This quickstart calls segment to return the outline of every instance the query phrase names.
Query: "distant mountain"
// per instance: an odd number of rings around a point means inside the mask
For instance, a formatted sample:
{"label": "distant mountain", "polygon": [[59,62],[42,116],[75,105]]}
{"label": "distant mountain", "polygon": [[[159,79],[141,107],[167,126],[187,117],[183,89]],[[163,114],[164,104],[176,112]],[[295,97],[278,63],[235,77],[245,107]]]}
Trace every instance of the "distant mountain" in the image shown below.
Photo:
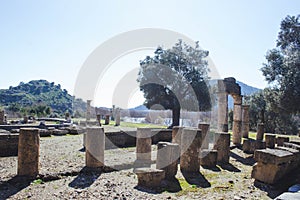
{"label": "distant mountain", "polygon": [[51,83],[45,80],[33,80],[27,83],[21,82],[17,87],[10,86],[9,89],[0,89],[0,106],[4,106],[9,110],[15,112],[25,113],[32,112],[36,112],[39,110],[47,114],[52,113],[56,113],[62,115],[67,112],[74,114],[75,112],[80,113],[85,112],[86,108],[86,103],[79,99],[75,99],[75,97],[68,94],[67,90],[61,88],[60,84]]}
{"label": "distant mountain", "polygon": [[148,108],[144,105],[140,105],[134,108],[129,109],[131,110],[144,111],[148,110]]}

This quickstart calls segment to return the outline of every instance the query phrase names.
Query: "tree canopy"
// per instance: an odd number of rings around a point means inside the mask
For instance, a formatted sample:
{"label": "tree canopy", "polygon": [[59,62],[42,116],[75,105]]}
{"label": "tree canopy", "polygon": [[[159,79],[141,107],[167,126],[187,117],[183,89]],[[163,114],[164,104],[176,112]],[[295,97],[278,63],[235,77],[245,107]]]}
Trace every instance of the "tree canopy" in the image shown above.
{"label": "tree canopy", "polygon": [[279,98],[277,105],[277,109],[282,112],[291,113],[300,113],[300,46],[300,24],[299,19],[300,15],[296,16],[287,16],[281,23],[280,30],[275,48],[267,52],[266,59],[267,61],[261,69],[266,79],[271,85],[274,94],[276,94]]}
{"label": "tree canopy", "polygon": [[158,47],[155,51],[153,57],[147,56],[144,60],[140,61],[140,69],[137,80],[140,85],[140,89],[143,93],[146,100],[144,104],[148,108],[171,109],[173,114],[173,122],[172,126],[179,125],[180,113],[181,109],[192,111],[208,110],[211,106],[209,91],[206,81],[209,79],[208,74],[208,70],[206,58],[209,52],[200,49],[198,42],[196,42],[195,47],[190,46],[179,40],[171,49],[163,49],[162,47]]}

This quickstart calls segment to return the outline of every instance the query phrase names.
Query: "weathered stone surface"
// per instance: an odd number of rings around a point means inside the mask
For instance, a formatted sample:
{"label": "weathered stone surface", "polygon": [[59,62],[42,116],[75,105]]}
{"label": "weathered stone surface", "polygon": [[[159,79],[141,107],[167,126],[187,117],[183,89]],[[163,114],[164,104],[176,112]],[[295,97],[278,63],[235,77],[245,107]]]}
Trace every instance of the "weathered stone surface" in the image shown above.
{"label": "weathered stone surface", "polygon": [[115,126],[119,126],[120,124],[121,118],[120,109],[118,108],[116,109],[115,120]]}
{"label": "weathered stone surface", "polygon": [[222,80],[218,80],[218,90],[219,90],[217,95],[218,97],[218,131],[227,132],[228,132],[228,95],[225,90],[223,81]]}
{"label": "weathered stone surface", "polygon": [[174,126],[172,130],[172,143],[176,143],[180,145],[179,146],[181,145],[181,138],[182,132],[184,128],[185,127],[175,126]]}
{"label": "weathered stone surface", "polygon": [[200,129],[197,129],[185,128],[182,133],[181,142],[181,150],[180,165],[181,171],[188,172],[199,172],[200,168],[200,165],[198,157],[199,157],[200,149],[202,141],[202,134]]}
{"label": "weathered stone surface", "polygon": [[39,150],[40,140],[39,129],[33,128],[23,128],[21,129],[20,130],[18,148],[18,165],[17,174],[22,176],[26,176],[35,177],[39,174]]}
{"label": "weathered stone surface", "polygon": [[200,164],[201,166],[210,167],[215,167],[217,163],[217,157],[218,153],[217,150],[215,150],[203,149],[202,151],[201,149],[200,156]]}
{"label": "weathered stone surface", "polygon": [[104,125],[108,125],[110,122],[110,115],[105,115],[105,121]]}
{"label": "weathered stone surface", "polygon": [[287,137],[278,136],[276,139],[277,146],[283,146],[284,142],[289,142],[289,138]]}
{"label": "weathered stone surface", "polygon": [[201,149],[208,149],[209,147],[209,126],[211,126],[207,123],[199,123],[198,125],[198,129],[201,129],[202,135],[202,142]]}
{"label": "weathered stone surface", "polygon": [[152,134],[151,138],[152,140],[152,144],[156,144],[161,141],[166,142],[171,142],[172,140],[172,129],[151,129],[151,134]]}
{"label": "weathered stone surface", "polygon": [[105,144],[104,133],[104,129],[99,127],[89,127],[88,129],[87,127],[87,132],[85,138],[86,156],[85,158],[86,166],[89,167],[93,168],[102,167],[104,166],[104,152]]}
{"label": "weathered stone surface", "polygon": [[247,140],[246,137],[243,141],[243,145],[242,146],[243,152],[253,154],[255,150],[261,149],[265,149],[266,147],[266,143],[260,140],[255,140],[248,138]]}
{"label": "weathered stone surface", "polygon": [[264,124],[263,123],[259,123],[257,126],[257,129],[256,140],[263,140],[264,136]]}
{"label": "weathered stone surface", "polygon": [[284,163],[288,163],[289,161],[293,159],[293,154],[287,151],[282,150],[278,149],[265,149],[261,150],[256,150],[254,154],[254,159],[258,162],[266,163],[270,164],[279,165]]}
{"label": "weathered stone surface", "polygon": [[137,175],[138,179],[138,186],[141,187],[153,189],[157,188],[160,186],[161,182],[165,177],[165,172],[164,170],[148,168],[138,168],[134,170],[134,173]]}
{"label": "weathered stone surface", "polygon": [[41,129],[39,130],[40,136],[41,137],[50,137],[52,133],[53,132],[46,129]]}
{"label": "weathered stone surface", "polygon": [[265,140],[267,149],[268,148],[275,148],[276,138],[277,137],[273,134],[265,134]]}
{"label": "weathered stone surface", "polygon": [[283,145],[285,147],[287,147],[298,150],[300,151],[300,145],[288,142],[284,142]]}
{"label": "weathered stone surface", "polygon": [[8,132],[10,131],[1,130],[0,133],[0,157],[9,156],[17,156],[18,154],[18,146],[19,134],[15,134]]}
{"label": "weathered stone surface", "polygon": [[247,105],[242,105],[242,137],[244,138],[248,138],[249,136],[249,107],[251,106]]}
{"label": "weathered stone surface", "polygon": [[239,94],[233,94],[232,96],[234,100],[233,120],[233,127],[232,142],[236,145],[241,145],[242,131],[242,96]]}
{"label": "weathered stone surface", "polygon": [[180,149],[178,144],[166,142],[159,142],[157,146],[158,146],[157,156],[156,167],[158,169],[164,170],[165,172],[165,178],[168,179],[174,179],[176,174],[177,174],[178,168],[178,160],[180,156]]}
{"label": "weathered stone surface", "polygon": [[91,101],[93,100],[87,100],[87,104],[86,115],[86,120],[87,122],[90,121],[91,117]]}
{"label": "weathered stone surface", "polygon": [[136,146],[136,159],[140,161],[151,162],[151,147],[152,141],[151,136],[152,138],[152,133],[150,128],[139,128],[137,129]]}
{"label": "weathered stone surface", "polygon": [[227,163],[229,162],[230,144],[230,134],[228,133],[215,133],[214,136],[215,137],[214,142],[215,142],[213,150],[217,150],[217,161],[223,163]]}

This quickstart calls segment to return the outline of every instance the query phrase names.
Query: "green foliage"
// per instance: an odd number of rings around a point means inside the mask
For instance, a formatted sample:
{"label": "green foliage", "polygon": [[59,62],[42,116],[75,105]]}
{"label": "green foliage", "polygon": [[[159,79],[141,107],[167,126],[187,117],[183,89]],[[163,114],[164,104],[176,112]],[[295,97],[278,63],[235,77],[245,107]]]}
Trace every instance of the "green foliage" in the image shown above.
{"label": "green foliage", "polygon": [[45,80],[34,80],[27,83],[21,82],[17,87],[10,86],[9,89],[4,89],[0,90],[0,105],[6,106],[8,110],[14,113],[19,113],[23,115],[27,115],[28,114],[40,117],[43,116],[48,116],[52,113],[56,113],[63,116],[65,112],[70,112],[72,115],[76,110],[77,107],[77,114],[81,112],[86,109],[85,101],[84,103],[81,99],[76,99],[72,96],[68,94],[67,90],[63,89],[62,91],[60,84],[57,85],[53,82],[51,83]]}
{"label": "green foliage", "polygon": [[300,111],[300,68],[300,27],[299,16],[287,16],[281,23],[280,31],[278,37],[276,48],[269,51],[266,56],[267,62],[261,69],[266,79],[271,85],[273,96],[278,100],[276,104],[274,104],[276,110],[286,113],[299,113]]}
{"label": "green foliage", "polygon": [[289,114],[285,112],[281,112],[278,110],[276,105],[278,101],[278,95],[272,90],[267,88],[255,94],[250,96],[246,102],[250,105],[249,113],[250,127],[251,130],[256,130],[257,124],[261,122],[265,123],[265,131],[270,133],[291,134],[297,134],[297,125],[294,119],[293,115]]}
{"label": "green foliage", "polygon": [[140,62],[140,69],[137,81],[140,83],[140,90],[144,92],[144,96],[146,100],[144,104],[147,108],[166,109],[171,109],[173,112],[173,125],[179,125],[180,109],[191,110],[189,111],[209,110],[211,106],[209,91],[206,82],[209,79],[208,74],[207,61],[203,60],[208,56],[208,51],[201,50],[197,42],[194,48],[186,44],[180,40],[170,49],[163,49],[162,47],[158,47],[154,53],[153,57],[148,56]]}

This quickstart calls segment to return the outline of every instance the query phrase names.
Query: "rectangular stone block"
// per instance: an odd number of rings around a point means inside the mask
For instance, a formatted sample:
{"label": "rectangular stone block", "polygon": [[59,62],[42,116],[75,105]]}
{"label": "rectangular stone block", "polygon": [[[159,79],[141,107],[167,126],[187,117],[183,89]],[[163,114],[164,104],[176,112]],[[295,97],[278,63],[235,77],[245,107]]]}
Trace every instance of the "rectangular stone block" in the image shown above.
{"label": "rectangular stone block", "polygon": [[293,159],[293,154],[287,151],[282,150],[278,149],[264,149],[262,150],[256,150],[254,154],[254,159],[258,162],[266,163],[276,165],[287,163]]}
{"label": "rectangular stone block", "polygon": [[215,167],[217,163],[217,154],[218,154],[217,150],[215,150],[203,149],[202,151],[201,149],[200,156],[200,164],[201,166],[210,167]]}

